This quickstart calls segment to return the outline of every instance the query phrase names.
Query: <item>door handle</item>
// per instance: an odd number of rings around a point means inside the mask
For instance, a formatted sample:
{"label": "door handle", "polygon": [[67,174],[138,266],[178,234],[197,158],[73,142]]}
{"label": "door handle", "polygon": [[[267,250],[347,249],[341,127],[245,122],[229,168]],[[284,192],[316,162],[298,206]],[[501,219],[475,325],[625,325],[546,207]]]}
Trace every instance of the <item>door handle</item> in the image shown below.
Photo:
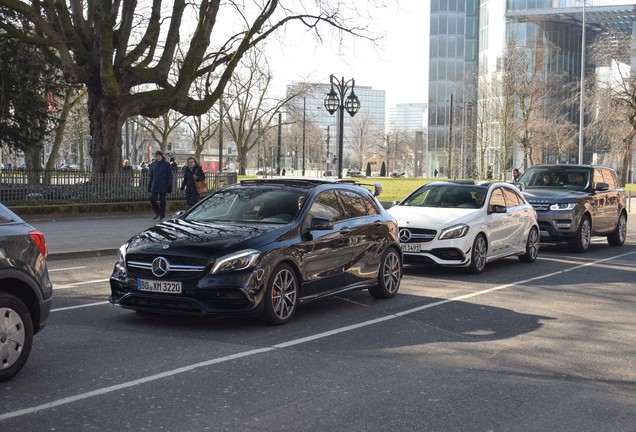
{"label": "door handle", "polygon": [[374,220],[374,225],[375,227],[379,227],[382,226],[382,221],[380,220],[376,220],[375,222]]}
{"label": "door handle", "polygon": [[342,235],[346,235],[350,234],[351,230],[350,229],[345,227],[345,228],[340,229],[339,233]]}

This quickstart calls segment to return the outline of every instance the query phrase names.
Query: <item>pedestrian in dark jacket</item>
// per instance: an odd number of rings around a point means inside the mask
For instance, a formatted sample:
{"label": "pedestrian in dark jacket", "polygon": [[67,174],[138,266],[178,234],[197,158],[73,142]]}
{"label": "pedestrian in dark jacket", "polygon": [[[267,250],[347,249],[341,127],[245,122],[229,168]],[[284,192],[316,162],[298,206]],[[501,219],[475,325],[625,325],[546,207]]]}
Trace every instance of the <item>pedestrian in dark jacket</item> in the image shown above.
{"label": "pedestrian in dark jacket", "polygon": [[[172,192],[172,171],[171,166],[164,158],[162,151],[157,151],[155,156],[155,161],[149,166],[150,172],[148,190],[150,194],[150,201],[155,215],[154,219],[160,219],[161,222],[165,219],[166,207],[166,194]],[[159,204],[157,203],[157,199],[159,199]]]}
{"label": "pedestrian in dark jacket", "polygon": [[191,207],[197,203],[200,199],[195,180],[205,180],[205,175],[203,170],[196,159],[193,157],[188,157],[186,166],[183,171],[183,180],[181,186],[181,190],[186,190],[186,201],[189,207]]}

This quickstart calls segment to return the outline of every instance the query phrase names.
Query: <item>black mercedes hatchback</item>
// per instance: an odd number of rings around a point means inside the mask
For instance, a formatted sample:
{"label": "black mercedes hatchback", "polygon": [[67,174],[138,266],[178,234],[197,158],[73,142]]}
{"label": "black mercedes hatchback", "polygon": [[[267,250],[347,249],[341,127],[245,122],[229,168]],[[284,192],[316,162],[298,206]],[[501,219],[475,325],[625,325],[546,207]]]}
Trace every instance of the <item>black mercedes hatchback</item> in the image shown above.
{"label": "black mercedes hatchback", "polygon": [[284,324],[292,318],[301,302],[356,289],[368,289],[372,296],[380,299],[393,297],[397,293],[402,275],[402,257],[397,236],[397,223],[382,207],[375,196],[381,188],[374,184],[375,193],[360,185],[326,180],[292,179],[247,180],[221,189],[186,212],[152,227],[130,239],[119,251],[119,257],[110,280],[111,290],[110,302],[121,307],[139,311],[199,315],[215,314],[230,315],[256,315],[269,324]]}

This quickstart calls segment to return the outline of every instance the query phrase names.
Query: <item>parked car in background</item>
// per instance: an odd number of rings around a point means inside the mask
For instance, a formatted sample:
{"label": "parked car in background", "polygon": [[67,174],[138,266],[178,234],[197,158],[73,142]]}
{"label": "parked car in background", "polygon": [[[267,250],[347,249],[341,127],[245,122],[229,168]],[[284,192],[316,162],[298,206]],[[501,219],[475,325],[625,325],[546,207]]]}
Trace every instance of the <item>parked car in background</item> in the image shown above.
{"label": "parked car in background", "polygon": [[541,237],[541,241],[553,243],[567,242],[575,252],[587,252],[592,236],[605,236],[610,246],[622,246],[625,242],[627,230],[627,212],[625,206],[626,198],[624,189],[620,185],[616,172],[608,167],[585,165],[557,164],[553,165],[536,165],[529,168],[524,172],[519,181],[525,197],[537,212]]}
{"label": "parked car in background", "polygon": [[325,170],[323,174],[324,177],[332,177],[334,176],[333,171],[334,170]]}
{"label": "parked car in background", "polygon": [[26,223],[4,205],[0,204],[0,377],[0,381],[5,381],[16,375],[25,365],[31,351],[34,334],[38,333],[45,325],[49,316],[52,300],[52,284],[49,279],[46,261],[47,247],[44,235]]}
{"label": "parked car in background", "polygon": [[150,228],[129,240],[119,251],[119,257],[110,280],[111,290],[110,302],[121,307],[139,311],[198,315],[211,314],[260,316],[268,324],[284,324],[294,316],[300,302],[357,289],[367,289],[374,298],[391,298],[397,293],[402,275],[402,256],[397,238],[397,225],[367,188],[350,183],[339,183],[331,180],[277,179],[248,180],[220,189],[183,214]]}
{"label": "parked car in background", "polygon": [[80,171],[80,166],[77,164],[73,164],[65,163],[60,166],[59,171],[68,172],[73,172]]}
{"label": "parked car in background", "polygon": [[524,262],[535,262],[539,248],[539,230],[534,209],[527,203],[519,191],[512,185],[501,182],[477,184],[473,182],[447,181],[436,181],[420,187],[399,203],[388,210],[389,214],[397,219],[399,227],[399,239],[405,263],[415,263],[422,262],[448,266],[467,267],[471,273],[481,273],[487,262],[514,255]]}
{"label": "parked car in background", "polygon": [[365,175],[360,171],[356,169],[349,169],[346,174],[346,177],[365,177]]}

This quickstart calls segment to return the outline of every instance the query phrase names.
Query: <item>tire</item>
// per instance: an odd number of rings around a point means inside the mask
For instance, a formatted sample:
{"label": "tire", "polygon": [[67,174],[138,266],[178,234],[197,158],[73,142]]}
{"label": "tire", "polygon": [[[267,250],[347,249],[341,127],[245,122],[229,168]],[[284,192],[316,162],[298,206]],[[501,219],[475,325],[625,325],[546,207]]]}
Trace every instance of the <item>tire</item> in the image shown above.
{"label": "tire", "polygon": [[471,259],[470,264],[468,267],[468,271],[474,274],[478,274],[482,272],[486,265],[488,248],[486,237],[482,234],[478,234],[475,239],[473,245],[471,249]]}
{"label": "tire", "polygon": [[403,272],[402,265],[402,261],[397,251],[392,248],[388,248],[383,254],[380,263],[378,274],[377,285],[369,288],[369,292],[375,299],[387,299],[395,296],[399,288]]}
{"label": "tire", "polygon": [[575,239],[570,243],[571,249],[575,252],[581,253],[585,253],[588,249],[590,244],[591,238],[591,222],[589,216],[585,215],[582,219],[578,228]]}
{"label": "tire", "polygon": [[295,313],[298,305],[299,286],[295,271],[287,264],[280,264],[274,270],[269,278],[266,292],[264,300],[264,310],[261,318],[266,324],[273,325],[280,325],[288,323]]}
{"label": "tire", "polygon": [[5,381],[13,377],[23,368],[27,361],[32,347],[33,337],[33,326],[30,314],[27,308],[21,300],[11,294],[0,293],[0,382]]}
{"label": "tire", "polygon": [[619,217],[619,218],[616,230],[609,235],[607,237],[608,244],[611,246],[622,246],[626,240],[627,226],[627,216],[623,211]]}
{"label": "tire", "polygon": [[519,261],[531,263],[535,261],[537,257],[539,249],[539,237],[538,230],[533,227],[530,231],[526,242],[525,253],[522,255],[518,255]]}

